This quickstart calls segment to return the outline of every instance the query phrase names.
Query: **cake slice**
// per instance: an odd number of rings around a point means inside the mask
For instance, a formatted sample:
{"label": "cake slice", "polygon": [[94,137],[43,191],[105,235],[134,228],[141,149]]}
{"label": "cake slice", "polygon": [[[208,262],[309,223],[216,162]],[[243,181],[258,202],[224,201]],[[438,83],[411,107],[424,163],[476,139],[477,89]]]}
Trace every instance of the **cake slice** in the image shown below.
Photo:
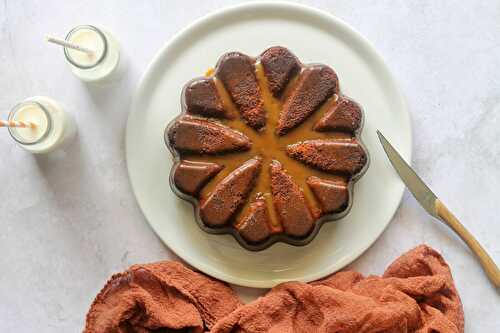
{"label": "cake slice", "polygon": [[257,79],[255,71],[255,61],[250,57],[238,52],[232,52],[225,55],[219,60],[215,74],[216,78],[221,81],[239,110],[242,117],[248,125],[257,130],[264,128],[266,121],[266,116],[263,99]]}
{"label": "cake slice", "polygon": [[261,167],[261,158],[254,158],[247,161],[224,178],[209,195],[207,198],[202,200],[200,208],[200,215],[203,222],[207,225],[213,227],[220,227],[226,225],[230,219],[246,200],[254,185]]}
{"label": "cake slice", "polygon": [[245,240],[251,243],[258,243],[267,239],[271,234],[269,214],[265,200],[262,198],[258,198],[250,204],[248,211],[241,219],[235,227],[236,229]]}
{"label": "cake slice", "polygon": [[353,133],[359,129],[361,125],[362,115],[361,107],[354,101],[343,96],[339,98],[336,104],[330,109],[326,113],[314,126],[313,129],[317,131],[342,131],[350,133]]}
{"label": "cake slice", "polygon": [[329,67],[322,65],[304,69],[301,73],[296,86],[286,100],[281,111],[276,129],[277,135],[283,135],[299,125],[321,106],[326,100],[339,91],[337,74]]}
{"label": "cake slice", "polygon": [[293,158],[323,171],[337,173],[343,173],[351,176],[361,171],[367,161],[367,157],[364,150],[357,140],[352,139],[329,139],[309,140],[287,146],[287,154]]}
{"label": "cake slice", "polygon": [[278,46],[267,49],[260,57],[260,61],[262,65],[268,82],[268,86],[270,90],[275,97],[281,96],[290,81],[300,70],[300,63],[296,57],[288,49]]}
{"label": "cake slice", "polygon": [[222,100],[216,88],[213,78],[202,78],[189,83],[185,89],[185,94],[186,112],[189,114],[201,115],[206,117],[225,118],[230,118],[229,113],[224,108]]}
{"label": "cake slice", "polygon": [[287,235],[300,238],[307,236],[314,226],[314,218],[307,204],[303,193],[301,189],[286,172],[279,161],[273,160],[270,165],[271,177],[271,188],[274,205],[281,221],[284,231]]}
{"label": "cake slice", "polygon": [[208,182],[212,178],[222,170],[223,166],[214,163],[206,162],[202,162],[182,161],[175,170],[173,178],[175,184],[180,191],[191,196],[197,196],[199,192]]}
{"label": "cake slice", "polygon": [[334,181],[318,178],[320,177],[311,176],[307,178],[307,183],[320,205],[322,213],[325,214],[335,213],[343,210],[347,207],[349,198],[347,183],[343,181]]}
{"label": "cake slice", "polygon": [[168,132],[168,141],[173,148],[184,153],[213,154],[248,150],[251,146],[251,142],[249,138],[243,134],[219,123],[210,120],[194,118],[189,116],[184,116],[175,122]]}

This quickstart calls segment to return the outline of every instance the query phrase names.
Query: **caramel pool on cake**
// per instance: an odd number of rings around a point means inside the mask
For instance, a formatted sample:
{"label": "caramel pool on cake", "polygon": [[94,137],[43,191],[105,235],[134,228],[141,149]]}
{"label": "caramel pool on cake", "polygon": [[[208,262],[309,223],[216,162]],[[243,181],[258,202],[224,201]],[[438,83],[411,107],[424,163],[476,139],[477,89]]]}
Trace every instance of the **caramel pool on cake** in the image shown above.
{"label": "caramel pool on cake", "polygon": [[242,246],[250,250],[262,250],[279,241],[295,245],[305,245],[315,237],[323,222],[341,218],[349,212],[353,198],[353,184],[368,168],[368,155],[359,137],[363,123],[363,109],[353,100],[341,94],[337,75],[332,68],[322,64],[304,65],[287,48],[276,46],[268,49],[256,58],[237,52],[231,52],[222,56],[213,70],[209,70],[205,76],[188,82],[182,91],[182,113],[169,124],[165,131],[165,141],[175,159],[170,178],[171,187],[181,198],[191,201],[195,207],[196,219],[202,229],[211,233],[231,233]]}

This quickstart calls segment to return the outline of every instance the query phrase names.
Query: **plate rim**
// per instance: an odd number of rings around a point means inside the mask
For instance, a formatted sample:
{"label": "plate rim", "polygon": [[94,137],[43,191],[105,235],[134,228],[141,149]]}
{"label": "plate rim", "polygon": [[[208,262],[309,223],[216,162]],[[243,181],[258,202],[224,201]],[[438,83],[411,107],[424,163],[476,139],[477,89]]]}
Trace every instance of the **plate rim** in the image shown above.
{"label": "plate rim", "polygon": [[[227,6],[209,13],[198,18],[174,34],[155,54],[146,67],[137,84],[128,115],[125,133],[125,156],[128,178],[138,206],[148,224],[165,246],[187,264],[210,276],[228,283],[247,287],[260,288],[270,288],[285,281],[281,279],[251,279],[239,278],[223,272],[203,262],[197,261],[184,252],[175,249],[164,239],[150,220],[137,195],[136,186],[132,177],[129,163],[131,152],[130,153],[129,135],[133,123],[131,119],[137,103],[145,88],[145,83],[155,74],[154,69],[165,52],[188,34],[206,23],[223,16],[242,11],[266,8],[275,10],[282,8],[306,12],[310,15],[315,15],[336,25],[356,36],[365,49],[369,51],[370,55],[384,71],[390,83],[394,87],[395,97],[402,108],[408,131],[408,147],[407,152],[402,154],[411,165],[413,149],[413,131],[410,116],[405,97],[401,92],[395,78],[383,59],[371,43],[361,33],[341,19],[329,12],[318,8],[302,4],[282,1],[257,1],[253,2]],[[359,250],[343,257],[342,261],[314,273],[307,274],[297,281],[308,282],[316,280],[337,272],[357,259],[377,241],[387,228],[394,217],[403,198],[405,187],[401,181],[399,199],[394,201],[393,213],[378,234]]]}

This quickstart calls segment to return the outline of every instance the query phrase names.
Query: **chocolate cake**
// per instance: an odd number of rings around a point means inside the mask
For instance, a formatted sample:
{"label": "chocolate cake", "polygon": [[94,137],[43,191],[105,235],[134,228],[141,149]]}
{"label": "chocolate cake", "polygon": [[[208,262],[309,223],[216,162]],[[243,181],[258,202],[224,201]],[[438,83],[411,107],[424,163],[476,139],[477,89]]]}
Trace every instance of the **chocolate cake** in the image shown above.
{"label": "chocolate cake", "polygon": [[182,113],[169,124],[165,131],[165,142],[176,160],[170,176],[173,191],[184,199],[191,201],[195,207],[196,219],[202,229],[211,233],[230,233],[248,250],[262,250],[279,241],[295,245],[305,245],[315,237],[323,222],[341,218],[349,212],[352,202],[353,184],[368,168],[368,154],[359,137],[363,123],[362,107],[352,99],[341,94],[337,74],[329,66],[320,64],[304,65],[287,48],[276,46],[268,49],[256,58],[237,52],[231,52],[222,56],[214,69],[209,70],[205,76],[188,82],[182,93]]}

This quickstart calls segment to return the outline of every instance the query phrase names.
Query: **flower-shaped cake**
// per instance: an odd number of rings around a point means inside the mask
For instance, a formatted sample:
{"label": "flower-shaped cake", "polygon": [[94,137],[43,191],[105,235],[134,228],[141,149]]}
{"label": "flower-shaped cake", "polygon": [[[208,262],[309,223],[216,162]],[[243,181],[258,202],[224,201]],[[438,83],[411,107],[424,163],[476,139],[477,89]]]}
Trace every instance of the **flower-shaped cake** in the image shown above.
{"label": "flower-shaped cake", "polygon": [[338,219],[346,215],[351,207],[353,183],[364,173],[368,164],[368,155],[359,138],[363,122],[363,111],[357,103],[340,93],[338,78],[334,70],[322,64],[304,65],[287,49],[282,47],[271,47],[255,59],[238,52],[227,53],[220,58],[214,70],[210,70],[205,77],[195,79],[187,83],[182,93],[182,114],[169,124],[165,132],[165,140],[176,161],[171,173],[171,186],[178,195],[194,203],[196,219],[202,229],[211,233],[231,233],[248,250],[261,250],[278,241],[302,246],[313,239],[324,221]]}

